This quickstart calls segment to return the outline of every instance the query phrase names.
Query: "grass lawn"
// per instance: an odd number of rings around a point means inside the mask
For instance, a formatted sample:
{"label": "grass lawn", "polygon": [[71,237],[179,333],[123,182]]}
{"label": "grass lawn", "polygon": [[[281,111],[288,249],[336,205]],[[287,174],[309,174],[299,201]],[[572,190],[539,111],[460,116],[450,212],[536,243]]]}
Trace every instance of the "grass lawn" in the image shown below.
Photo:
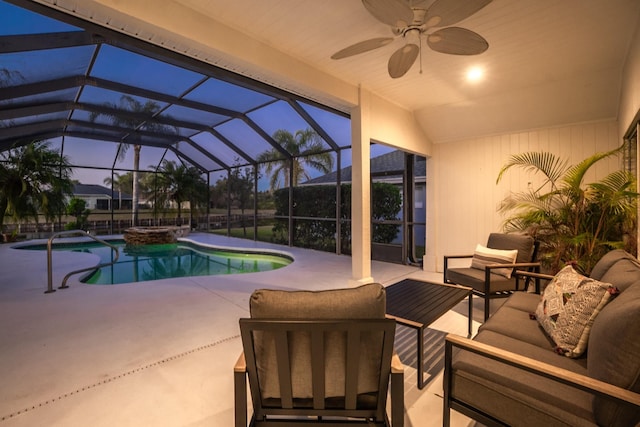
{"label": "grass lawn", "polygon": [[[257,240],[267,242],[271,242],[273,225],[265,225],[263,226],[258,226],[257,233]],[[246,228],[246,236],[243,228],[232,228],[230,231],[230,236],[233,237],[253,239],[254,228],[252,226]],[[217,230],[210,230],[210,233],[221,235],[227,235],[227,229],[219,229]]]}

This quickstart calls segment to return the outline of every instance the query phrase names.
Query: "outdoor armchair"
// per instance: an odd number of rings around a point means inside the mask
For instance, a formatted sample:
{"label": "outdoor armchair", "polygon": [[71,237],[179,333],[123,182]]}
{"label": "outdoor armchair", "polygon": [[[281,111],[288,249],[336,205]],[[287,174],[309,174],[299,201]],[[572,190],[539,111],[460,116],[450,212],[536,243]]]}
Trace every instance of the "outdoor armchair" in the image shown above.
{"label": "outdoor armchair", "polygon": [[[444,282],[471,287],[474,294],[484,299],[484,321],[490,317],[490,300],[496,298],[505,298],[518,289],[519,282],[512,273],[516,269],[529,270],[539,272],[540,264],[536,261],[538,244],[531,236],[520,234],[490,233],[486,247],[477,244],[474,254],[462,255],[445,255],[444,260]],[[450,259],[472,258],[471,266],[463,267],[450,267]],[[528,282],[524,282],[526,287]]]}
{"label": "outdoor armchair", "polygon": [[[251,318],[239,319],[243,350],[234,369],[235,409],[235,427],[247,426],[247,378],[254,410],[248,425],[255,426],[279,425],[294,426],[312,424],[341,426],[356,425],[403,427],[404,415],[404,367],[394,352],[395,320],[385,318],[386,300],[384,288],[376,283],[353,288],[313,292],[304,291],[256,290],[250,298]],[[391,398],[391,418],[386,413],[388,393]]]}

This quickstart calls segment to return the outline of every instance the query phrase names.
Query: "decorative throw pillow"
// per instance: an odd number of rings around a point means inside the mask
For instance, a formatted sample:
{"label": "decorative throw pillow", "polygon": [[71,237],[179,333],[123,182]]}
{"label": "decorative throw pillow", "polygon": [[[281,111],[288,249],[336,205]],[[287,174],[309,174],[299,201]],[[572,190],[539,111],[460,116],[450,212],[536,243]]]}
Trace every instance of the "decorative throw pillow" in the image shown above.
{"label": "decorative throw pillow", "polygon": [[[490,248],[477,244],[472,260],[471,267],[476,269],[485,270],[485,267],[489,264],[493,264],[497,263],[504,264],[514,264],[518,254],[518,250],[502,250]],[[514,268],[497,268],[495,269],[491,269],[491,272],[501,275],[507,278],[511,277]]]}
{"label": "decorative throw pillow", "polygon": [[574,270],[572,266],[568,265],[558,272],[545,289],[535,312],[536,318],[540,324],[555,343],[557,352],[568,357],[576,358],[583,354],[586,349],[592,324],[597,315],[613,295],[617,294],[618,290],[612,285],[595,280],[581,275]]}

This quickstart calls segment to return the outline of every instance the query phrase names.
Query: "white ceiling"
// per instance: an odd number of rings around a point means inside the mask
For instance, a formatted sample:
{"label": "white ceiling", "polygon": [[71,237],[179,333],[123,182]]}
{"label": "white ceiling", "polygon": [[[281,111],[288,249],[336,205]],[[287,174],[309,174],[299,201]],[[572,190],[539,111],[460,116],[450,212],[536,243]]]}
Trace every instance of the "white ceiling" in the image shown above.
{"label": "white ceiling", "polygon": [[[387,71],[388,57],[404,43],[399,39],[380,49],[337,61],[329,58],[336,51],[362,40],[391,35],[390,29],[370,15],[359,0],[174,0],[175,2],[228,27],[243,33],[312,67],[353,85],[359,85],[413,112],[427,136],[435,143],[477,136],[617,117],[622,71],[629,47],[639,23],[640,0],[494,0],[487,7],[456,25],[478,32],[489,42],[489,49],[481,55],[467,56],[446,55],[432,51],[423,43],[422,74],[418,62],[400,79],[389,78]],[[465,74],[470,66],[479,66],[485,70],[485,80],[474,84],[465,81]],[[65,4],[65,0],[39,0],[45,3]],[[243,66],[227,62],[226,67],[241,70]],[[260,71],[252,70],[253,77],[260,79]],[[428,5],[433,0],[413,0]],[[247,62],[238,57],[238,64]]]}

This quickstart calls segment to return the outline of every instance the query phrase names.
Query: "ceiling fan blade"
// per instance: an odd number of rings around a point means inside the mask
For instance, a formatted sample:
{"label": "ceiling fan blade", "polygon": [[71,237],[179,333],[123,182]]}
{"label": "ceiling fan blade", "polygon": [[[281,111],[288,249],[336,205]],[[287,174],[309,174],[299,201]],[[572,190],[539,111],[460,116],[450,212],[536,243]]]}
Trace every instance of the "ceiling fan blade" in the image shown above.
{"label": "ceiling fan blade", "polygon": [[373,50],[386,45],[393,41],[395,38],[375,38],[373,39],[366,40],[347,47],[335,53],[330,57],[333,59],[340,59],[363,53],[368,51]]}
{"label": "ceiling fan blade", "polygon": [[435,27],[443,27],[455,24],[474,14],[484,7],[489,4],[492,0],[436,0],[429,8],[425,17],[425,22],[428,28]]}
{"label": "ceiling fan blade", "polygon": [[432,50],[442,53],[460,55],[474,55],[482,53],[488,49],[489,44],[483,37],[476,33],[467,29],[456,27],[449,27],[438,30],[427,36],[427,43]]}
{"label": "ceiling fan blade", "polygon": [[412,23],[414,16],[413,11],[409,6],[407,2],[400,0],[361,0],[366,9],[378,20],[393,27],[405,27]]}
{"label": "ceiling fan blade", "polygon": [[388,69],[389,75],[393,78],[398,78],[403,76],[411,67],[417,58],[419,51],[419,46],[413,43],[409,43],[397,50],[390,58],[388,64]]}

